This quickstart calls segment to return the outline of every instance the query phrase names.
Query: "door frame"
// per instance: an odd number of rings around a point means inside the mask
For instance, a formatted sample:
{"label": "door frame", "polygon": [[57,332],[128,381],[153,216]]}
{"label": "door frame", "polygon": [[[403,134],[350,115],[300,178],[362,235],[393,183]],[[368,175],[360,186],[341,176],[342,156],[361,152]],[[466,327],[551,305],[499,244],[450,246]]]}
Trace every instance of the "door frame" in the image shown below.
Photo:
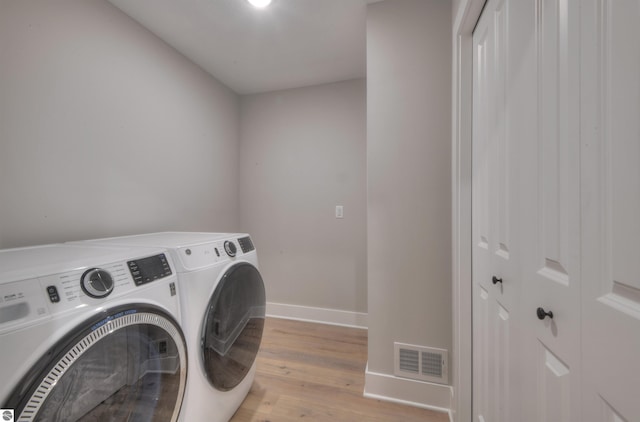
{"label": "door frame", "polygon": [[471,204],[472,156],[472,137],[473,61],[472,34],[484,6],[486,0],[459,0],[457,10],[452,11],[454,20],[452,34],[452,156],[452,258],[453,338],[453,383],[452,411],[453,421],[472,421],[472,256],[471,228],[472,212]]}

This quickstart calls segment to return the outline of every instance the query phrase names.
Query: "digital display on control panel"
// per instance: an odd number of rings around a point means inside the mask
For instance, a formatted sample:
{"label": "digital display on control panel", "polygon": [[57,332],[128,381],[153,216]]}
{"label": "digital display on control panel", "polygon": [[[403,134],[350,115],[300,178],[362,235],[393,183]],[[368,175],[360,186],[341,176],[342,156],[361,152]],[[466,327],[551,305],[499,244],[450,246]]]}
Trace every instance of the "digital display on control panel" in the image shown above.
{"label": "digital display on control panel", "polygon": [[140,285],[151,282],[158,279],[172,275],[172,271],[166,258],[165,253],[153,256],[136,260],[128,261],[127,263],[134,281],[136,285]]}

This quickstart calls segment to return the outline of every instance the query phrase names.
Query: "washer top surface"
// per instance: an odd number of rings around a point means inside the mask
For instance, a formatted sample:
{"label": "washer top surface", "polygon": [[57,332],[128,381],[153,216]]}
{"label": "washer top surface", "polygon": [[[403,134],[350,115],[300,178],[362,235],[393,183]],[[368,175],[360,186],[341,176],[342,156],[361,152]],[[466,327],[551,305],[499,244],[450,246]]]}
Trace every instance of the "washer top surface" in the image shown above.
{"label": "washer top surface", "polygon": [[72,270],[89,266],[101,265],[107,262],[119,261],[131,259],[143,255],[161,253],[165,251],[158,248],[139,248],[96,245],[64,244],[51,244],[39,246],[0,250],[0,283],[8,282],[24,278],[38,277]]}
{"label": "washer top surface", "polygon": [[247,236],[247,234],[233,233],[217,233],[195,232],[161,232],[155,233],[118,237],[89,240],[88,243],[94,242],[102,244],[141,246],[148,246],[170,248],[177,248],[212,242],[232,238]]}
{"label": "washer top surface", "polygon": [[[167,249],[172,256],[178,272],[194,271],[224,264],[231,260],[235,260],[236,256],[252,260],[257,266],[257,259],[250,239],[248,243],[240,241],[251,237],[245,233],[218,233],[196,232],[160,232],[145,234],[89,240],[80,242],[72,242],[76,244],[93,244],[113,246],[159,247]],[[227,246],[231,249],[226,251]]]}

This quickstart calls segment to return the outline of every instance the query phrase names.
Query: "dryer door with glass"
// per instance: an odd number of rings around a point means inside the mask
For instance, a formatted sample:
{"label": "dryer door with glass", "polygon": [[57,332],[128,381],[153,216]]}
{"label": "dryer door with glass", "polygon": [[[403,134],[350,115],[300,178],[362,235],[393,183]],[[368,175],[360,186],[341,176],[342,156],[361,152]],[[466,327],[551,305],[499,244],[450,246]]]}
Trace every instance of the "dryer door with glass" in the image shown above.
{"label": "dryer door with glass", "polygon": [[161,309],[148,305],[129,304],[109,309],[78,327],[57,343],[29,372],[11,395],[6,406],[16,408],[17,421],[123,421],[128,420],[143,421],[177,421],[182,404],[187,374],[187,357],[184,337],[176,321]]}
{"label": "dryer door with glass", "polygon": [[238,385],[245,377],[253,365],[260,346],[265,321],[265,290],[262,278],[256,267],[246,262],[241,262],[232,266],[225,272],[211,297],[205,314],[202,331],[202,357],[206,375],[212,386],[221,391],[229,391]]}

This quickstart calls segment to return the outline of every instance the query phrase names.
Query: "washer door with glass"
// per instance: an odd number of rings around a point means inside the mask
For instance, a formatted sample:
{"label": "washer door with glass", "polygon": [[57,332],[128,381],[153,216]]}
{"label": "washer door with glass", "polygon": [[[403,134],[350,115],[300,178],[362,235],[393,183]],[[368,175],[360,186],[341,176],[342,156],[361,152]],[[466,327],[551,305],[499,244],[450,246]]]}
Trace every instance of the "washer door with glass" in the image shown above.
{"label": "washer door with glass", "polygon": [[160,309],[146,305],[128,305],[111,309],[88,321],[53,347],[27,375],[10,397],[8,406],[16,409],[17,421],[118,421],[177,421],[183,399],[187,373],[186,347],[182,332],[173,318]]}
{"label": "washer door with glass", "polygon": [[222,277],[211,297],[204,319],[202,337],[203,353],[202,357],[206,375],[212,386],[221,391],[229,391],[238,385],[245,377],[253,365],[260,346],[265,321],[265,290],[262,278],[256,267],[245,262],[233,265]]}

